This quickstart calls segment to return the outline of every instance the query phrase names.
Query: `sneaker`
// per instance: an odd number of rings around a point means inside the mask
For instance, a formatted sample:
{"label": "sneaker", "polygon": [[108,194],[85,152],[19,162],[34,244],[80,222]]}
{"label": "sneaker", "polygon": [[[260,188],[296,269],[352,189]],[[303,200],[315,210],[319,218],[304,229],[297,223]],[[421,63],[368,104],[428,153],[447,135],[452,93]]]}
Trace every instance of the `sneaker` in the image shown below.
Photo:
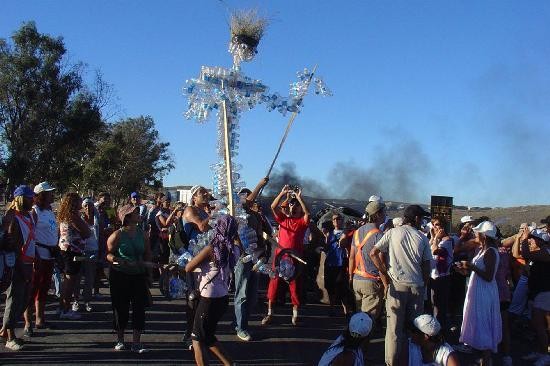
{"label": "sneaker", "polygon": [[193,349],[193,346],[192,341],[189,337],[189,339],[184,340],[184,348],[190,351],[194,350]]}
{"label": "sneaker", "polygon": [[79,320],[81,317],[82,316],[78,313],[71,310],[67,311],[60,314],[60,319],[75,320]]}
{"label": "sneaker", "polygon": [[300,320],[298,316],[292,316],[291,321],[293,326],[297,326],[301,324]]}
{"label": "sneaker", "polygon": [[464,353],[471,354],[474,352],[472,348],[472,347],[469,346],[465,344],[456,344],[458,345],[453,345],[452,348],[459,352]]}
{"label": "sneaker", "polygon": [[267,315],[262,319],[261,324],[263,325],[267,325],[271,323],[272,321],[272,315],[268,315],[270,314]]}
{"label": "sneaker", "polygon": [[532,352],[528,354],[527,355],[522,357],[523,360],[528,361],[534,361],[539,359],[542,355],[542,354],[536,352]]}
{"label": "sneaker", "polygon": [[513,366],[513,364],[511,356],[504,356],[502,359],[502,365],[505,366]]}
{"label": "sneaker", "polygon": [[85,310],[88,312],[92,312],[93,310],[93,309],[89,302],[86,302],[85,305]]}
{"label": "sneaker", "polygon": [[134,343],[131,348],[132,352],[134,352],[140,354],[149,352],[149,349],[145,348],[141,343],[136,344]]}
{"label": "sneaker", "polygon": [[248,331],[244,330],[240,330],[238,331],[237,332],[237,337],[242,340],[247,342],[251,340],[252,338]]}
{"label": "sneaker", "polygon": [[125,344],[122,342],[117,342],[115,346],[114,345],[114,350],[118,351],[125,350],[126,348]]}
{"label": "sneaker", "polygon": [[33,336],[33,329],[29,327],[30,328],[24,328],[24,330],[23,337],[30,338]]}
{"label": "sneaker", "polygon": [[74,303],[73,301],[72,307],[72,311],[74,312],[78,312],[79,310],[79,304],[76,300]]}
{"label": "sneaker", "polygon": [[532,365],[537,366],[546,366],[550,365],[550,355],[548,354],[544,354],[546,355],[543,355]]}
{"label": "sneaker", "polygon": [[17,351],[21,350],[24,346],[22,341],[16,338],[6,342],[5,347],[13,351]]}

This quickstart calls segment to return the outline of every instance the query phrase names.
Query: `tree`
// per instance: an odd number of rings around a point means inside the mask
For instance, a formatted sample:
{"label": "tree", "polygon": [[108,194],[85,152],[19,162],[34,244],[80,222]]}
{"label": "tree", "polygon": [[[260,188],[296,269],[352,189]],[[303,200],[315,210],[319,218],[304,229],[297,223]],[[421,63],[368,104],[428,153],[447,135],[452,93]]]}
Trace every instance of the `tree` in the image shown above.
{"label": "tree", "polygon": [[67,65],[64,58],[66,51],[62,38],[55,38],[38,32],[33,22],[25,24],[11,36],[12,44],[0,38],[0,141],[2,150],[0,166],[12,186],[27,182],[37,183],[46,179],[54,184],[62,191],[82,178],[82,163],[93,154],[94,149],[93,142],[105,127],[101,117],[99,98],[87,89],[82,80],[83,64]]}
{"label": "tree", "polygon": [[142,116],[137,118],[128,118],[111,125],[106,137],[98,143],[96,154],[84,165],[84,184],[87,188],[96,192],[101,191],[109,191],[116,201],[128,196],[130,192],[145,189],[149,187],[156,188],[162,186],[162,178],[175,166],[168,150],[169,143],[160,141],[153,119],[149,116]]}

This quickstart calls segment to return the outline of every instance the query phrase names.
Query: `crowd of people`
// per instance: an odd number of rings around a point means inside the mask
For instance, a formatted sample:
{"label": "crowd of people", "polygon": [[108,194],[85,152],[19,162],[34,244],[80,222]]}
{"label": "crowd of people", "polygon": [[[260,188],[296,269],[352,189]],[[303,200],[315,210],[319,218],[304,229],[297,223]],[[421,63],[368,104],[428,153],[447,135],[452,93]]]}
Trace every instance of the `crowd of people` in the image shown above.
{"label": "crowd of people", "polygon": [[[24,349],[24,341],[14,333],[18,322],[24,320],[23,337],[33,337],[33,329],[54,327],[45,317],[46,298],[51,288],[59,299],[59,318],[77,321],[83,311],[91,312],[103,280],[107,273],[116,339],[114,349],[120,351],[128,348],[137,353],[149,351],[141,342],[141,334],[146,328],[146,312],[152,301],[150,289],[155,278],[163,295],[171,297],[170,279],[174,271],[185,285],[186,330],[183,340],[186,348],[192,349],[198,366],[208,364],[210,352],[226,366],[234,363],[216,337],[217,324],[229,308],[229,292],[234,289],[234,319],[236,336],[244,342],[254,339],[248,322],[258,301],[259,279],[262,274],[270,275],[267,290],[267,312],[260,322],[266,327],[276,321],[274,305],[281,302],[281,289],[288,284],[292,306],[290,325],[301,326],[305,287],[312,263],[304,260],[307,251],[323,252],[322,274],[329,301],[329,316],[334,316],[340,305],[347,320],[347,327],[322,356],[318,365],[363,365],[369,353],[369,340],[373,332],[385,332],[385,361],[387,365],[460,365],[458,352],[478,353],[481,365],[492,365],[495,353],[505,366],[512,365],[510,328],[529,319],[537,349],[523,357],[538,366],[550,364],[548,352],[548,330],[550,326],[550,216],[541,220],[542,226],[522,224],[514,236],[503,238],[496,224],[488,218],[463,217],[455,235],[449,231],[450,225],[445,216],[433,216],[419,205],[409,205],[399,217],[389,219],[384,201],[378,196],[371,196],[362,219],[352,224],[340,211],[334,209],[328,219],[314,222],[299,187],[285,185],[271,203],[272,225],[257,198],[269,179],[264,177],[253,190],[242,188],[238,194],[241,215],[232,216],[222,211],[209,190],[201,186],[191,187],[191,202],[172,204],[169,194],[157,192],[148,205],[141,202],[140,192],[132,192],[121,206],[115,209],[107,192],[94,197],[83,197],[73,192],[64,194],[54,213],[55,188],[47,182],[16,188],[2,220],[3,233],[0,251],[0,290],[7,293],[1,333],[7,349],[18,351]],[[199,238],[208,233],[211,240],[182,264],[181,260]],[[459,344],[450,346],[444,338],[453,332],[460,332]],[[126,343],[124,334],[131,318],[133,332],[131,345]]]}

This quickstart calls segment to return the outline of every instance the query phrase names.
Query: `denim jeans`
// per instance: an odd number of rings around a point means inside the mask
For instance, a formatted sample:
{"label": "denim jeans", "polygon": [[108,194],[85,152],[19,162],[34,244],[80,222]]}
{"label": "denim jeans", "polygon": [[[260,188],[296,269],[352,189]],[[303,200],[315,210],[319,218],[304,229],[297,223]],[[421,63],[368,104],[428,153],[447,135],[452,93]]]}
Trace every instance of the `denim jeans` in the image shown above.
{"label": "denim jeans", "polygon": [[57,265],[56,263],[54,266],[54,270],[52,275],[53,283],[54,281],[55,292],[55,296],[59,298],[61,295],[61,291],[62,275],[61,277],[62,272]]}
{"label": "denim jeans", "polygon": [[251,309],[256,305],[258,288],[258,272],[252,271],[253,261],[245,263],[239,260],[235,267],[235,298],[234,305],[236,321],[236,330],[247,330],[248,326],[248,321]]}

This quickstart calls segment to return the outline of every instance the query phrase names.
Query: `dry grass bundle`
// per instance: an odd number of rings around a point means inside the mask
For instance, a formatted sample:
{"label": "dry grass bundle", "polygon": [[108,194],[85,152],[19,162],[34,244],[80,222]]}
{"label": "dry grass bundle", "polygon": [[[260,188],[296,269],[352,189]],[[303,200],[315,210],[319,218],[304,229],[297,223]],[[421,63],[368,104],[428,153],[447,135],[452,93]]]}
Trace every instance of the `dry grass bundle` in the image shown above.
{"label": "dry grass bundle", "polygon": [[262,37],[267,26],[268,22],[266,18],[259,16],[257,10],[253,9],[247,10],[235,11],[232,15],[230,21],[230,31],[232,37],[246,37],[251,39],[258,43]]}

